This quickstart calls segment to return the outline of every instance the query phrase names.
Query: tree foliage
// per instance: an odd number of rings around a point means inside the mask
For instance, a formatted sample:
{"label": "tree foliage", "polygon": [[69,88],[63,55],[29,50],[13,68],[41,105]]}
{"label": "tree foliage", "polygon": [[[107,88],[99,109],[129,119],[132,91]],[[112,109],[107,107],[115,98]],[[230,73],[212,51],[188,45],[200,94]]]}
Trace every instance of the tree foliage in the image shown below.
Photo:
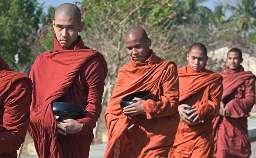
{"label": "tree foliage", "polygon": [[18,69],[20,67],[24,66],[24,64],[30,63],[32,55],[31,54],[31,45],[35,39],[37,31],[39,27],[40,19],[42,12],[42,8],[40,4],[35,0],[10,0],[8,1],[4,0],[0,0],[0,35],[1,33],[0,39],[1,43],[0,48],[0,56],[9,64],[13,67]]}

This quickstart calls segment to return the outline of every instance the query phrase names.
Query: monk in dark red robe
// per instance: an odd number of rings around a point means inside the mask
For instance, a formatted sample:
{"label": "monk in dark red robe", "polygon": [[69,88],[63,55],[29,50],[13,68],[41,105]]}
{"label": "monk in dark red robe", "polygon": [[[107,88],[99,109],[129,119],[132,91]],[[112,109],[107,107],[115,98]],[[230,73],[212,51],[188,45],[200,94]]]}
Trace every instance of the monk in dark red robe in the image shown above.
{"label": "monk in dark red robe", "polygon": [[216,118],[214,122],[215,132],[215,158],[249,158],[251,154],[251,150],[250,141],[248,136],[247,123],[247,118],[252,108],[255,103],[255,77],[250,71],[245,71],[241,65],[242,60],[242,51],[237,48],[233,48],[228,52],[226,62],[228,67],[221,74],[223,77],[223,85],[224,89],[222,97],[221,107],[220,114]]}
{"label": "monk in dark red robe", "polygon": [[12,71],[8,68],[8,65],[4,63],[2,59],[0,59],[0,158],[17,158],[17,151],[23,142],[25,137],[29,122],[29,107],[31,100],[31,96],[32,84],[30,79],[24,75],[20,73]]}
{"label": "monk in dark red robe", "polygon": [[[56,8],[55,13],[55,17],[53,21],[53,26],[56,37],[54,41],[54,50],[45,52],[37,57],[33,65],[29,76],[34,83],[31,107],[31,113],[29,131],[34,141],[35,147],[38,154],[39,158],[87,158],[89,154],[90,145],[93,139],[93,129],[96,125],[96,121],[100,115],[102,95],[104,87],[104,81],[107,74],[107,66],[104,57],[99,53],[84,46],[83,42],[78,34],[82,30],[81,19],[81,14],[79,8],[73,4],[65,3]],[[72,106],[80,106],[85,112],[85,116],[80,119],[65,119],[60,122],[56,120],[52,108],[52,104],[56,101],[66,102],[74,104]]]}
{"label": "monk in dark red robe", "polygon": [[[151,41],[142,27],[134,27],[129,30],[125,37],[125,43],[128,53],[131,57],[131,61],[120,68],[114,90],[109,102],[105,116],[107,128],[109,133],[109,138],[105,155],[105,158],[166,158],[171,147],[172,146],[179,118],[177,109],[178,99],[178,80],[177,71],[175,63],[159,58],[150,48]],[[121,99],[127,95],[140,91],[146,91],[155,97],[146,99],[136,98],[136,102],[122,109],[120,106]]]}
{"label": "monk in dark red robe", "polygon": [[180,105],[178,106],[178,110],[180,114],[180,121],[176,135],[173,147],[169,154],[169,158],[213,158],[213,147],[214,147],[212,131],[213,131],[212,125],[211,123],[213,118],[215,117],[219,110],[219,105],[222,93],[222,77],[218,74],[208,70],[205,67],[208,59],[207,54],[207,49],[203,44],[199,43],[194,43],[190,48],[187,57],[188,64],[186,67],[182,67],[178,69],[179,80],[180,96],[179,97]]}

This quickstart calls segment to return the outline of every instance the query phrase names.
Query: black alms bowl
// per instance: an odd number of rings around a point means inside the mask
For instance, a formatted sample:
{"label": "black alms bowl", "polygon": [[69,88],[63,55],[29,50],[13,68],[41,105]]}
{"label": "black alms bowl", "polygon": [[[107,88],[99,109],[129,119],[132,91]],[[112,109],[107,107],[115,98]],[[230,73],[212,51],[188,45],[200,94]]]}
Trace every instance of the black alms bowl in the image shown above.
{"label": "black alms bowl", "polygon": [[139,92],[135,92],[128,95],[122,98],[120,104],[121,108],[123,108],[136,102],[137,101],[133,99],[136,98],[140,98],[144,100],[150,99],[151,97],[150,93],[147,91],[137,91]]}
{"label": "black alms bowl", "polygon": [[67,102],[53,102],[52,104],[52,108],[53,112],[56,117],[58,121],[61,121],[65,119],[79,119],[84,117],[85,116],[85,112],[80,106],[76,106],[71,103]]}

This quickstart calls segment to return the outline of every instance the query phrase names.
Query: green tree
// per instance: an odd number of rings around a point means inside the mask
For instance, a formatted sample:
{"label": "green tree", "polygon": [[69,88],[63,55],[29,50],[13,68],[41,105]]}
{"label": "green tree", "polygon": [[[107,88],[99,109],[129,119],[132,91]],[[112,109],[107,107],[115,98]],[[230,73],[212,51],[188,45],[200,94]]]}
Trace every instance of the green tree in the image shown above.
{"label": "green tree", "polygon": [[244,39],[247,39],[248,35],[256,28],[256,1],[254,0],[237,0],[236,3],[228,4],[227,7],[232,14],[231,15],[229,20],[233,27],[234,28],[235,28],[238,33],[242,33],[241,34]]}
{"label": "green tree", "polygon": [[4,0],[0,0],[0,35],[1,33],[0,39],[1,43],[0,48],[0,55],[10,66],[14,68],[19,69],[24,66],[31,62],[32,57],[31,52],[31,46],[35,39],[37,31],[39,27],[40,20],[42,12],[42,8],[40,4],[35,0],[10,0],[8,1]]}

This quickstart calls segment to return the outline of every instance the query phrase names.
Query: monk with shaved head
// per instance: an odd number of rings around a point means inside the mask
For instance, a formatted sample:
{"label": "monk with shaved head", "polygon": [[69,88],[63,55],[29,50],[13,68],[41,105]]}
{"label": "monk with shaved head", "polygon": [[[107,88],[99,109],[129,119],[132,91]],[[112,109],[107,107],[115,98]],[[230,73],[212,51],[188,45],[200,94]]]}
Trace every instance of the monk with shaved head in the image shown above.
{"label": "monk with shaved head", "polygon": [[81,14],[80,10],[75,4],[65,3],[55,8],[55,15],[53,21],[53,28],[55,36],[54,41],[54,49],[43,53],[37,57],[32,67],[29,75],[33,82],[33,89],[29,132],[33,139],[39,158],[87,158],[89,155],[89,150],[93,137],[93,129],[100,114],[101,110],[101,102],[104,85],[104,81],[107,74],[107,66],[104,58],[100,53],[85,46],[79,34],[82,29]]}
{"label": "monk with shaved head", "polygon": [[141,27],[132,27],[125,36],[125,45],[131,60],[119,69],[117,78],[114,89],[107,108],[105,116],[107,128],[109,134],[109,138],[105,155],[106,158],[165,158],[168,156],[168,152],[172,146],[179,118],[177,109],[178,101],[178,84],[177,69],[175,63],[165,60],[164,60],[157,56],[151,48],[151,42],[145,30]]}
{"label": "monk with shaved head", "polygon": [[193,43],[189,49],[187,56],[187,66],[182,67],[178,69],[179,83],[180,92],[179,99],[180,103],[179,104],[178,109],[180,116],[180,120],[173,147],[169,154],[169,158],[213,158],[213,151],[214,147],[212,131],[213,133],[212,120],[218,113],[221,97],[223,89],[221,84],[222,78],[219,74],[206,69],[206,66],[208,58],[207,53],[207,49],[205,45],[201,43]]}
{"label": "monk with shaved head", "polygon": [[255,75],[249,71],[245,71],[242,65],[241,65],[243,60],[242,55],[242,51],[238,48],[232,48],[227,52],[226,63],[226,68],[221,74],[223,77],[223,85],[224,89],[221,102],[221,107],[219,115],[215,118],[214,122],[215,148],[215,153],[214,157],[219,158],[249,158],[251,155],[251,147],[249,138],[248,134],[247,119],[252,108],[255,103]]}

